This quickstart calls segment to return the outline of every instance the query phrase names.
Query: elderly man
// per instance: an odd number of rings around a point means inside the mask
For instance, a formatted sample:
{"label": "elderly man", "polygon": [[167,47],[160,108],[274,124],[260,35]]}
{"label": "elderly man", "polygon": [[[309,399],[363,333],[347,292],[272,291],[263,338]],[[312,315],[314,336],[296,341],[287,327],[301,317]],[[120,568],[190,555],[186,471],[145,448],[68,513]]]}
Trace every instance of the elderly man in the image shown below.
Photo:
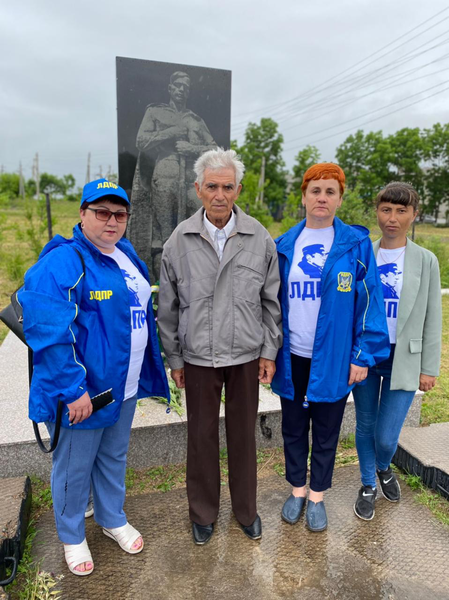
{"label": "elderly man", "polygon": [[220,480],[218,422],[222,389],[225,384],[225,412],[230,489],[233,511],[245,534],[255,541],[261,537],[261,521],[256,509],[256,461],[255,424],[257,415],[259,382],[270,383],[275,371],[274,361],[282,342],[280,305],[278,301],[279,275],[275,245],[265,228],[235,205],[240,192],[244,167],[233,150],[216,149],[206,152],[195,162],[196,192],[203,205],[194,215],[178,226],[164,246],[162,258],[158,321],[161,339],[176,385],[186,389],[188,426],[187,489],[194,541],[200,545],[210,540],[219,509]]}

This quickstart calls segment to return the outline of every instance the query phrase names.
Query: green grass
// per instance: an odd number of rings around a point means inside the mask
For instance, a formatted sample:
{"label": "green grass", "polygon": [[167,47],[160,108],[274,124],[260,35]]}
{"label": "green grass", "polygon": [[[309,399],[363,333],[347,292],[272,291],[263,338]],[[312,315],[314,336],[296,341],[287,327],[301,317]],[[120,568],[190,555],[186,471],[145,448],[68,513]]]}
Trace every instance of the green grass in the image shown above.
{"label": "green grass", "polygon": [[[10,295],[21,285],[25,271],[36,261],[38,251],[48,240],[47,232],[42,218],[42,212],[40,204],[32,199],[27,202],[21,200],[17,200],[13,202],[3,202],[0,207],[2,213],[0,221],[0,310],[10,302]],[[79,220],[79,203],[64,200],[52,201],[53,235],[60,234],[66,237],[70,237],[74,226]],[[0,323],[0,344],[8,333],[7,327]]]}
{"label": "green grass", "polygon": [[355,434],[349,434],[348,437],[340,440],[340,446],[341,448],[346,450],[355,448]]}
{"label": "green grass", "polygon": [[421,412],[421,425],[427,426],[433,423],[449,422],[449,295],[442,296],[443,314],[443,318],[442,351],[440,375],[434,389],[424,395]]}
{"label": "green grass", "polygon": [[50,484],[46,482],[35,476],[30,476],[31,483],[32,489],[32,510],[35,516],[53,507]]}
{"label": "green grass", "polygon": [[427,507],[437,519],[445,525],[449,527],[449,502],[436,492],[425,487],[422,482],[419,476],[407,474],[404,474],[400,477],[414,490],[419,492],[415,497],[417,502]]}
{"label": "green grass", "polygon": [[9,595],[10,600],[48,600],[60,598],[61,591],[56,589],[58,581],[63,577],[61,575],[56,577],[52,574],[42,570],[40,562],[34,562],[32,554],[32,544],[37,532],[34,520],[31,520],[28,527],[23,556],[18,567],[18,573],[13,583],[6,587],[6,591]]}

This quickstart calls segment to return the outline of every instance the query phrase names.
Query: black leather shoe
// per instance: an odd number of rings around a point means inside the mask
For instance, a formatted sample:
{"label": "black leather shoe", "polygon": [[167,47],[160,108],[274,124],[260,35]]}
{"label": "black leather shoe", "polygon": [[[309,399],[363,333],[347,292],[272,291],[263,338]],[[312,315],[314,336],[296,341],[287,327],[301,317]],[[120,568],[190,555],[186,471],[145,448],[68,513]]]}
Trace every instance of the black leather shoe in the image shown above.
{"label": "black leather shoe", "polygon": [[197,545],[203,545],[209,541],[213,533],[214,527],[213,523],[209,525],[203,526],[196,523],[192,521],[192,530],[194,542]]}
{"label": "black leather shoe", "polygon": [[259,540],[262,536],[262,524],[259,515],[257,515],[254,521],[250,526],[246,526],[240,525],[243,531],[250,539],[255,540]]}

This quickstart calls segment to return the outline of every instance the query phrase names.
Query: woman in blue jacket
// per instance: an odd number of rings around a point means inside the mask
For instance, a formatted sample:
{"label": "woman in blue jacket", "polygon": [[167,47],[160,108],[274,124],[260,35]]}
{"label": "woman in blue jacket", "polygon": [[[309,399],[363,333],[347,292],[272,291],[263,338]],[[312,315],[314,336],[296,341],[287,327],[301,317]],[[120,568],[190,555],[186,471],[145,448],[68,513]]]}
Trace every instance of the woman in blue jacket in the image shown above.
{"label": "woman in blue jacket", "polygon": [[[51,482],[55,518],[58,535],[63,544],[69,570],[76,575],[89,575],[94,567],[85,536],[84,518],[91,484],[95,503],[95,520],[103,529],[104,534],[117,542],[124,551],[134,555],[143,549],[143,540],[139,532],[128,523],[124,512],[126,459],[132,422],[138,398],[148,396],[170,397],[153,318],[148,271],[127,240],[122,240],[129,215],[129,201],[125,190],[102,178],[84,186],[80,212],[81,222],[75,228],[71,240],[56,236],[44,249],[38,261],[26,274],[24,287],[18,298],[23,307],[25,336],[35,355],[29,403],[29,417],[37,422],[45,422],[52,437],[54,433],[58,401],[65,403],[59,442],[54,452]],[[92,414],[91,397],[112,388],[114,402]]]}
{"label": "woman in blue jacket", "polygon": [[378,492],[376,485],[376,471],[383,496],[391,502],[399,502],[401,495],[400,486],[390,465],[396,451],[401,429],[417,389],[426,392],[434,387],[439,371],[441,347],[441,292],[438,260],[433,253],[417,245],[407,238],[407,232],[418,213],[419,195],[409,183],[391,182],[376,197],[376,208],[378,223],[382,233],[382,238],[373,244],[382,285],[391,349],[387,360],[369,369],[365,385],[356,387],[353,391],[356,411],[356,443],[360,467],[362,484],[353,510],[360,519],[371,520],[375,513],[375,502]]}
{"label": "woman in blue jacket", "polygon": [[321,531],[327,528],[327,518],[322,493],[331,486],[336,449],[347,397],[354,385],[364,380],[370,367],[388,356],[388,337],[381,288],[368,231],[364,227],[346,225],[334,216],[342,201],[346,177],[339,166],[331,163],[313,165],[305,174],[302,183],[302,199],[307,218],[276,240],[280,268],[284,342],[276,362],[276,373],[272,383],[272,390],[281,396],[282,410],[282,427],[286,465],[286,478],[293,488],[282,509],[282,519],[291,524],[298,522],[306,500],[306,482],[309,447],[309,426],[312,421],[312,445],[309,494],[306,516],[307,527],[312,531]]}

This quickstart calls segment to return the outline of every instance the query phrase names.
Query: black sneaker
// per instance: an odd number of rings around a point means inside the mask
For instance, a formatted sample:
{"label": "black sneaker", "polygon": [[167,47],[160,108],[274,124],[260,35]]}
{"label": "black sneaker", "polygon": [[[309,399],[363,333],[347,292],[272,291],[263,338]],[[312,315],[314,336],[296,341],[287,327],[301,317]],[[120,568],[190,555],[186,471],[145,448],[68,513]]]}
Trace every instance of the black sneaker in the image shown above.
{"label": "black sneaker", "polygon": [[382,493],[385,498],[391,502],[398,502],[401,497],[401,490],[398,482],[395,475],[391,467],[384,471],[377,470],[377,474],[380,482]]}
{"label": "black sneaker", "polygon": [[354,506],[354,511],[357,517],[363,520],[368,521],[373,519],[375,512],[375,501],[377,497],[377,489],[370,486],[362,486],[359,491],[357,500]]}

